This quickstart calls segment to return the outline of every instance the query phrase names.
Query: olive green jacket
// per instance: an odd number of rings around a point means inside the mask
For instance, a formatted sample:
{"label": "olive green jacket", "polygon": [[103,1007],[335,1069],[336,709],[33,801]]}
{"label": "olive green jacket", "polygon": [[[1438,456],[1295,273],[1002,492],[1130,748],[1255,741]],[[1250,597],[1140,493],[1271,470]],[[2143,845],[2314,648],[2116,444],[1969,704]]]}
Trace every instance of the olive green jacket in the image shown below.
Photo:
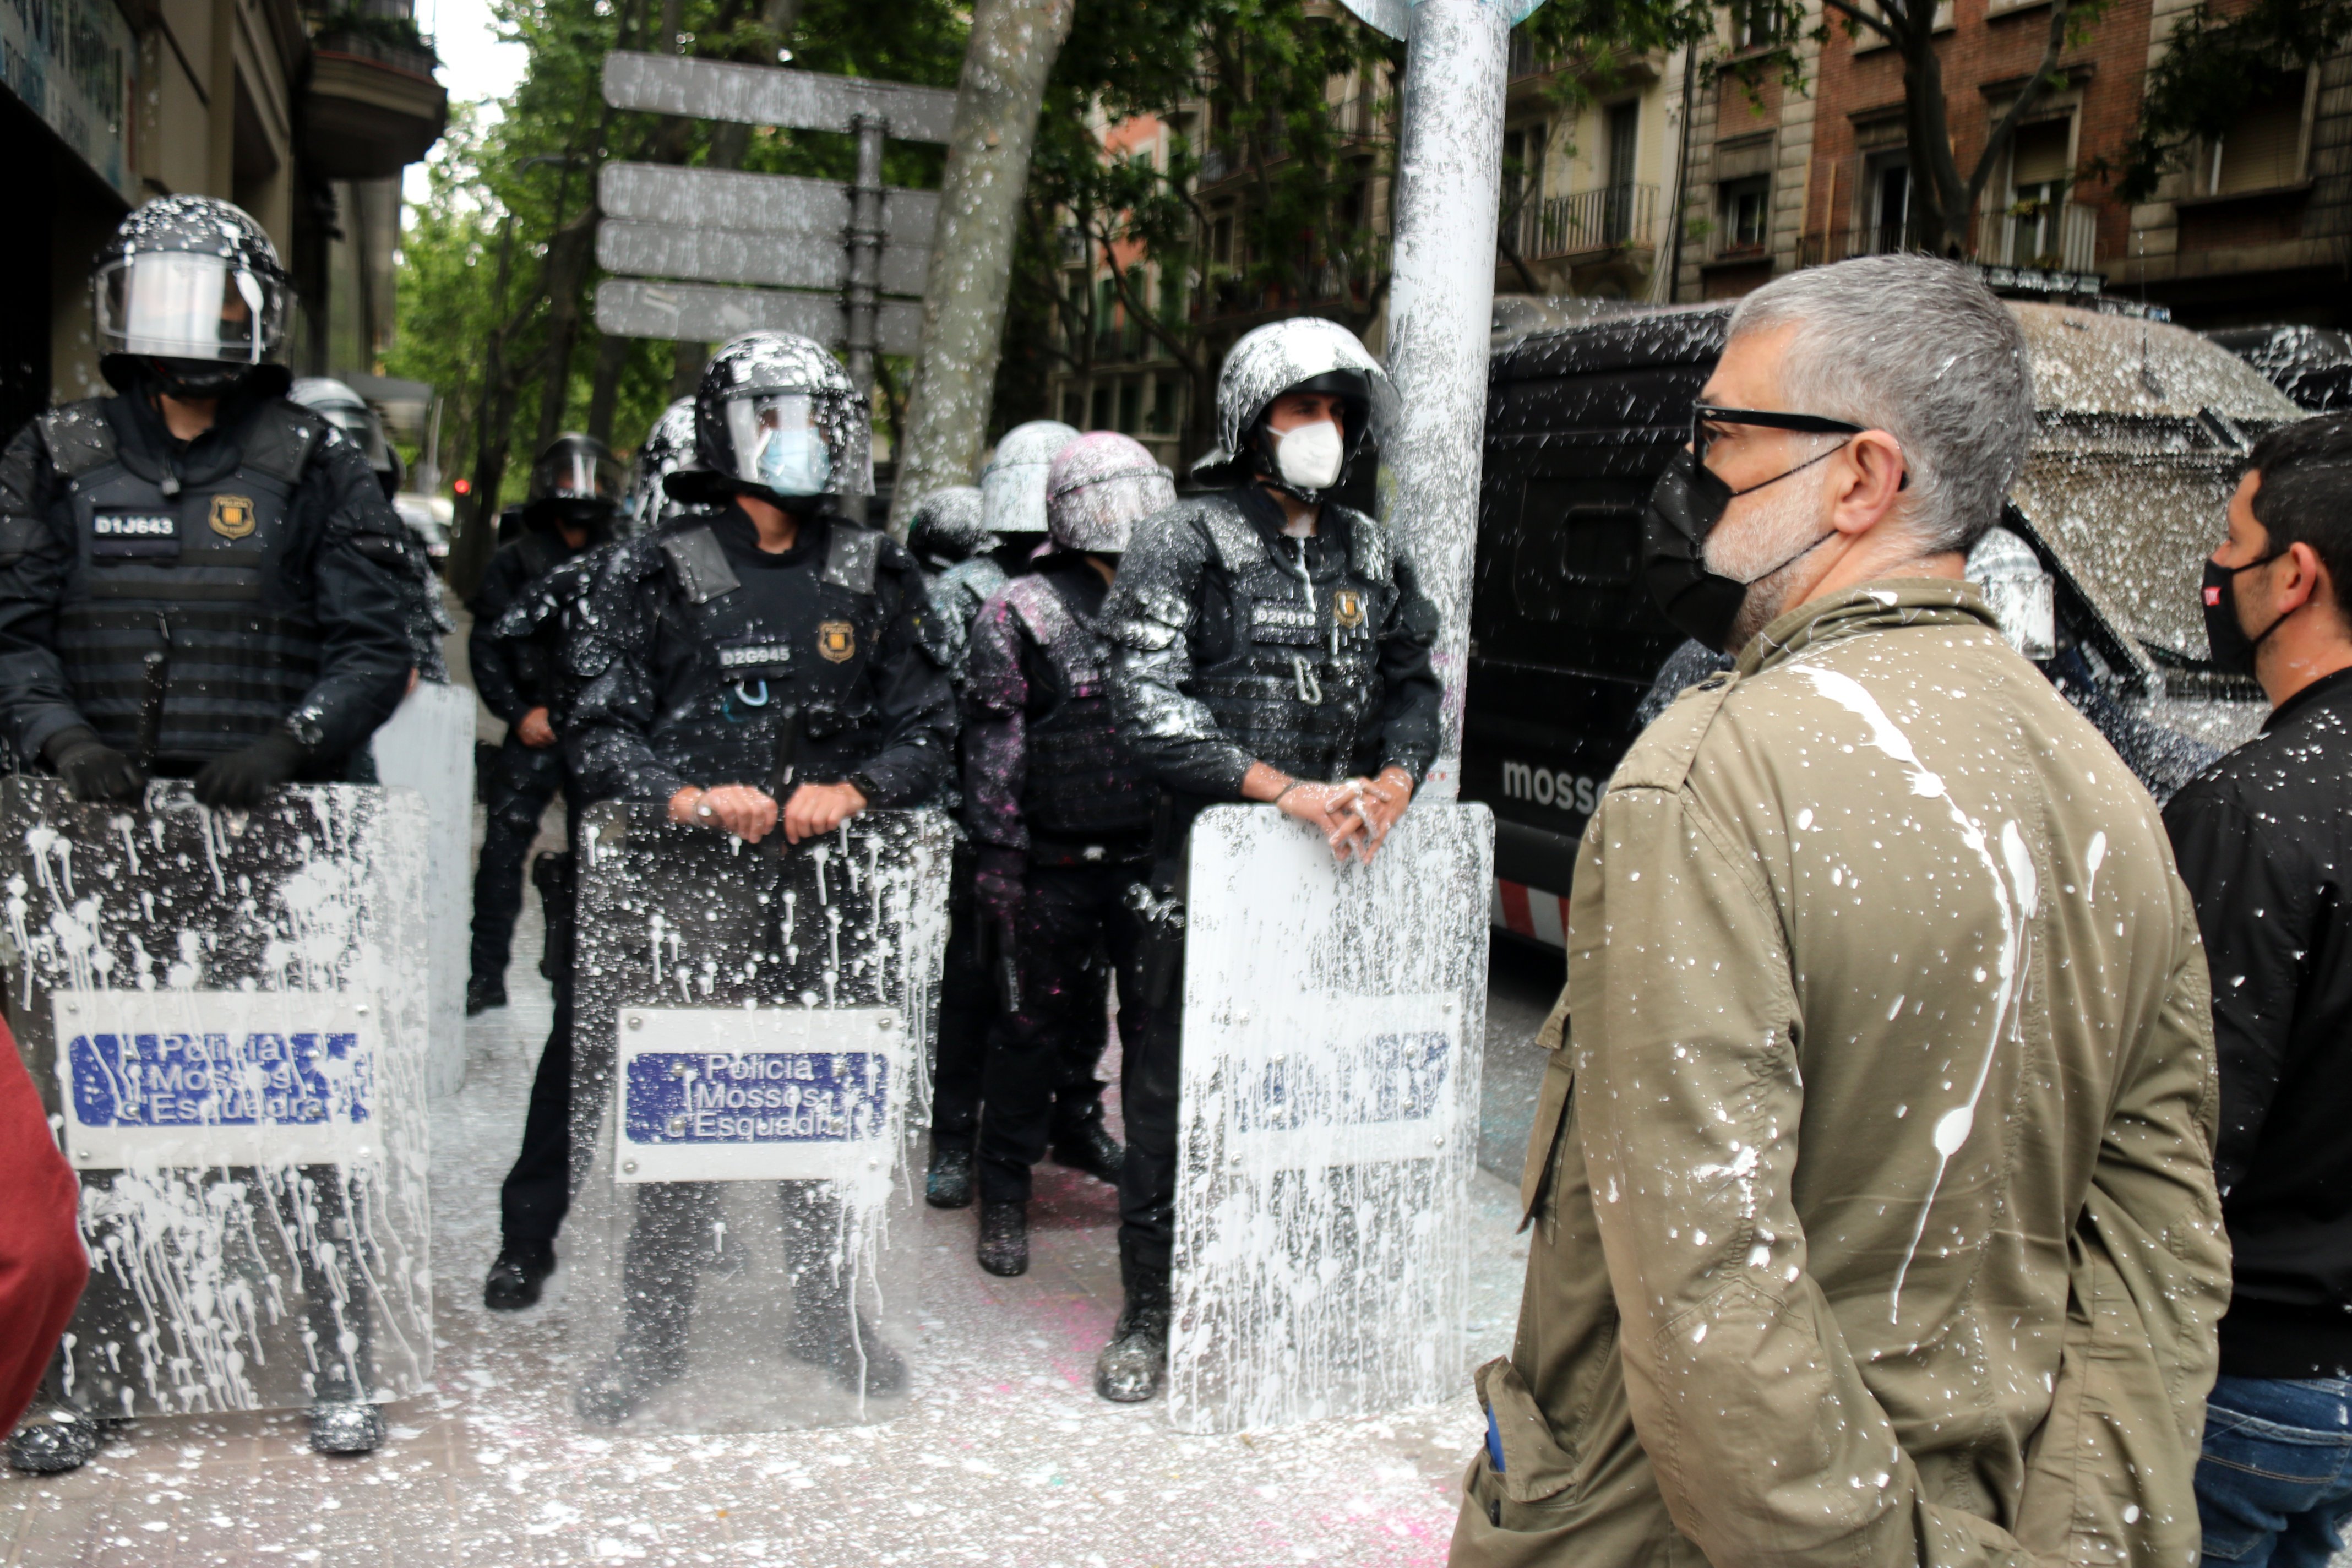
{"label": "olive green jacket", "polygon": [[1586,830],[1573,882],[1566,991],[1542,1038],[1551,1050],[1522,1188],[1534,1229],[1515,1352],[1476,1374],[1505,1463],[1473,1462],[1453,1549],[1455,1564],[1748,1565],[2068,1563],[2195,1568],[2200,1536],[2191,1482],[2230,1269],[2210,1161],[2217,1100],[2207,976],[2193,913],[2153,803],[2100,736],[1999,635],[1982,601],[1956,581],[1877,583],[1800,607],[1765,629],[1731,671],[1685,693],[1627,753]]}

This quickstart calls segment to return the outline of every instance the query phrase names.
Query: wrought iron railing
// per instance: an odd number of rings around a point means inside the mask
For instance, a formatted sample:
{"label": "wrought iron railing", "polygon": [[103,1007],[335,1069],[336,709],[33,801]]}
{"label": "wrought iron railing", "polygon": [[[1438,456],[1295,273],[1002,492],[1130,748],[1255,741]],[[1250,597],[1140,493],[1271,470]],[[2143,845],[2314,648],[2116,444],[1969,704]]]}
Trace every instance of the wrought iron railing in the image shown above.
{"label": "wrought iron railing", "polygon": [[1522,260],[1547,259],[1629,247],[1648,247],[1655,245],[1658,189],[1653,184],[1622,184],[1525,203],[1505,220],[1505,236]]}
{"label": "wrought iron railing", "polygon": [[2096,270],[2097,223],[2095,210],[2064,202],[2030,205],[2025,210],[2007,209],[1984,213],[1979,220],[1977,260],[1990,265],[2087,273]]}

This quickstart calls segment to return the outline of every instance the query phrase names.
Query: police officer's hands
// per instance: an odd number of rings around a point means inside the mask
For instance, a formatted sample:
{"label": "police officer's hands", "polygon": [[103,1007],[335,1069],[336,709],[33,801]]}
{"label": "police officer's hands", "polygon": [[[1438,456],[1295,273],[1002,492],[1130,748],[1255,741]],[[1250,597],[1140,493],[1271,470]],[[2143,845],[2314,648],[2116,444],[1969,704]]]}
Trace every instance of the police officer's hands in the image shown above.
{"label": "police officer's hands", "polygon": [[191,784],[198,800],[210,808],[251,809],[261,805],[269,791],[292,780],[309,753],[289,735],[274,732],[240,750],[211,760],[199,769]]}
{"label": "police officer's hands", "polygon": [[782,820],[788,842],[795,845],[804,839],[830,832],[867,807],[867,797],[853,784],[845,783],[833,784],[805,784],[799,786],[783,806]]}
{"label": "police officer's hands", "polygon": [[1403,767],[1391,764],[1373,779],[1362,781],[1355,807],[1366,831],[1360,853],[1368,865],[1408,805],[1414,791],[1414,782]]}
{"label": "police officer's hands", "polygon": [[555,743],[557,738],[551,725],[548,709],[542,706],[530,709],[517,723],[516,731],[519,739],[528,747],[543,749]]}
{"label": "police officer's hands", "polygon": [[683,825],[719,828],[757,845],[777,826],[779,812],[776,801],[765,792],[750,785],[724,784],[705,791],[689,785],[675,794],[668,805],[671,819]]}
{"label": "police officer's hands", "polygon": [[1283,814],[1314,825],[1323,835],[1337,858],[1342,859],[1364,842],[1368,827],[1359,809],[1363,781],[1351,780],[1339,784],[1294,781],[1273,802]]}
{"label": "police officer's hands", "polygon": [[144,773],[128,755],[105,744],[89,727],[76,726],[57,733],[44,745],[44,754],[59,778],[78,799],[87,802],[126,802],[137,799],[147,783]]}
{"label": "police officer's hands", "polygon": [[1010,933],[1025,899],[1025,879],[1028,858],[1024,851],[983,846],[975,854],[973,892],[982,916],[1001,933]]}

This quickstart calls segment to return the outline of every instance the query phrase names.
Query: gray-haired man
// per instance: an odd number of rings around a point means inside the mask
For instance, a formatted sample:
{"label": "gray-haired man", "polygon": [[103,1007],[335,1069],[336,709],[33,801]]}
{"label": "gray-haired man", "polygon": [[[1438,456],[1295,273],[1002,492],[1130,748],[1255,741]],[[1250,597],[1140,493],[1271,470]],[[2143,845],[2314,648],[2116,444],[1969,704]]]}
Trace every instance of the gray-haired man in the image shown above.
{"label": "gray-haired man", "polygon": [[1535,1229],[1515,1353],[1479,1371],[1488,1441],[1469,1472],[1453,1553],[1457,1563],[1779,1565],[2069,1562],[2184,1566],[2197,1554],[2192,1470],[2228,1270],[2210,1163],[2214,1099],[2209,1001],[2195,920],[2152,803],[2110,748],[2001,637],[1960,570],[2022,466],[2034,405],[2016,322],[1966,269],[1920,258],[1884,257],[1792,274],[1748,297],[1644,525],[1645,572],[1672,619],[1738,661],[1684,696],[1636,742],[1588,825],[1573,883],[1567,988],[1542,1037],[1552,1049],[1522,1186]]}

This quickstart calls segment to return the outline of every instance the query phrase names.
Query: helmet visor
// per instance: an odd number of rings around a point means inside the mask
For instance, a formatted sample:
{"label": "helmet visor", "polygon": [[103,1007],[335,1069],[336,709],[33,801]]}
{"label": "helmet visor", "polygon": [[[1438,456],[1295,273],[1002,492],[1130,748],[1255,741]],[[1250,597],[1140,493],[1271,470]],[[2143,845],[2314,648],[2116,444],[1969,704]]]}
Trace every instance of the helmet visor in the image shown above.
{"label": "helmet visor", "polygon": [[541,458],[539,490],[541,499],[560,500],[617,501],[625,484],[616,460],[585,449],[572,447]]}
{"label": "helmet visor", "polygon": [[725,406],[737,479],[786,496],[815,496],[834,489],[834,454],[822,425],[817,397],[806,393],[765,393],[733,398]]}
{"label": "helmet visor", "polygon": [[94,314],[103,351],[154,357],[257,364],[279,344],[284,329],[284,289],[269,279],[223,257],[166,251],[141,253],[105,263],[95,278]]}
{"label": "helmet visor", "polygon": [[394,458],[378,422],[370,411],[343,405],[329,405],[317,411],[359,447],[372,468],[381,473],[394,467]]}

